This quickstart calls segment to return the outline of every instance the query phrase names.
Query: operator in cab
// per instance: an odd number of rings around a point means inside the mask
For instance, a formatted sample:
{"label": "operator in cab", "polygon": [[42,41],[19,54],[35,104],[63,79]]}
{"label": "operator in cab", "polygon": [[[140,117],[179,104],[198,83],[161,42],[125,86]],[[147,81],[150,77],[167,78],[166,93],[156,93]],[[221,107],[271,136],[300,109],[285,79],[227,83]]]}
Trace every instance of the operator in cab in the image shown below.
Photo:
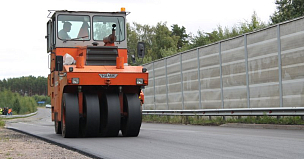
{"label": "operator in cab", "polygon": [[64,22],[63,27],[63,29],[58,32],[58,35],[60,39],[65,40],[70,40],[71,38],[68,34],[69,31],[70,33],[71,27],[72,24],[69,22]]}

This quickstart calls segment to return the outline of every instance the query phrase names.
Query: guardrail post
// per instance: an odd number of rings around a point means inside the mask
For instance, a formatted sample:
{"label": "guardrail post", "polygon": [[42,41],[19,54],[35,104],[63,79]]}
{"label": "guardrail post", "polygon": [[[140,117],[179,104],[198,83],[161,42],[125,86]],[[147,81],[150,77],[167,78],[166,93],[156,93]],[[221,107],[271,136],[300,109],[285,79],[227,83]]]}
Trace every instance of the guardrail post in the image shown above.
{"label": "guardrail post", "polygon": [[197,55],[198,69],[198,79],[199,93],[199,108],[202,109],[201,98],[201,88],[200,73],[200,59],[199,52],[199,48],[197,48]]}
{"label": "guardrail post", "polygon": [[168,88],[169,90],[168,85],[168,77],[167,73],[168,75],[167,70],[167,58],[165,58],[165,66],[166,80],[166,95],[167,107],[168,111],[169,109],[169,105],[168,101],[169,97],[168,99],[168,92],[169,94],[168,90],[169,92]]}
{"label": "guardrail post", "polygon": [[180,53],[180,68],[181,82],[181,88],[182,98],[181,96],[182,100],[182,109],[184,110],[185,109],[184,106],[184,99],[183,84],[183,74],[182,59],[182,53]]}
{"label": "guardrail post", "polygon": [[185,124],[185,125],[189,124],[188,116],[184,116],[182,117],[183,119],[183,124]]}
{"label": "guardrail post", "polygon": [[154,110],[156,110],[156,102],[155,104],[156,100],[155,98],[157,97],[155,97],[156,93],[155,82],[155,75],[154,62],[153,63],[152,67],[153,65],[153,80],[154,94]]}
{"label": "guardrail post", "polygon": [[247,42],[247,34],[245,34],[244,37],[245,54],[245,63],[246,73],[246,77],[247,93],[247,107],[250,108],[250,94],[249,79],[249,74],[248,61],[248,57]]}
{"label": "guardrail post", "polygon": [[280,103],[280,107],[283,107],[283,99],[282,95],[283,97],[282,86],[282,71],[281,56],[281,47],[280,32],[280,25],[277,25],[277,35],[278,51],[278,62],[279,78],[279,87]]}
{"label": "guardrail post", "polygon": [[198,121],[200,118],[200,116],[196,115],[196,120]]}
{"label": "guardrail post", "polygon": [[220,70],[220,79],[221,93],[221,104],[223,110],[224,108],[224,103],[223,90],[223,86],[222,71],[222,63],[221,48],[221,42],[219,42],[219,56]]}

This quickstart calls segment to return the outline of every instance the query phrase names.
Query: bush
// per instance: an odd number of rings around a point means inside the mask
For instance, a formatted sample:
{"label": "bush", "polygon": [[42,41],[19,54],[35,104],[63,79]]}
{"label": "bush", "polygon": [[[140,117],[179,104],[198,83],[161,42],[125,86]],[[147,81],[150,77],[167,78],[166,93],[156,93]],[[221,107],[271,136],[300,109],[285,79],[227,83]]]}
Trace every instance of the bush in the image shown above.
{"label": "bush", "polygon": [[26,96],[22,96],[17,93],[14,93],[8,90],[4,90],[0,92],[0,107],[3,108],[5,107],[12,108],[13,112],[13,114],[23,114],[35,112],[37,109],[37,103],[33,97]]}
{"label": "bush", "polygon": [[51,102],[51,101],[50,97],[42,95],[39,95],[35,94],[37,95],[31,96],[35,99],[36,103],[40,101],[45,101],[45,104],[50,104]]}

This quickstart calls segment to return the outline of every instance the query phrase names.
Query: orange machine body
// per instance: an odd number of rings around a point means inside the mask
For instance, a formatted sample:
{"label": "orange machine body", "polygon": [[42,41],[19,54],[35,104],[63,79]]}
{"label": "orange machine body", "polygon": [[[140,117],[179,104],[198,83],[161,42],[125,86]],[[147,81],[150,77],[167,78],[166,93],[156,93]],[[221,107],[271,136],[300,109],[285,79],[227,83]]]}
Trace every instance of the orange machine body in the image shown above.
{"label": "orange machine body", "polygon": [[[117,68],[117,66],[84,66],[81,68],[77,68],[77,60],[75,65],[64,65],[63,70],[61,73],[66,75],[63,77],[59,77],[57,70],[53,74],[49,74],[49,78],[48,93],[51,98],[52,108],[52,112],[58,112],[56,121],[61,121],[61,109],[62,93],[65,92],[75,91],[76,87],[74,86],[125,86],[124,88],[127,92],[132,93],[137,93],[140,97],[142,103],[144,98],[142,93],[139,88],[135,89],[131,87],[136,85],[136,79],[141,77],[144,81],[143,86],[148,85],[148,73],[142,73],[143,66],[124,66],[124,69]],[[61,55],[63,56],[67,53],[71,55],[75,59],[81,55],[82,55],[84,60],[86,56],[86,47],[80,47],[78,48],[59,48],[54,50],[55,54],[51,54],[52,58],[51,65],[51,69],[55,69],[55,56]],[[127,62],[127,49],[118,49],[118,57],[123,57],[123,61],[126,60]],[[79,78],[79,84],[74,84],[70,81],[74,78]],[[54,113],[52,113],[52,119],[54,122],[55,118]],[[115,78],[108,76],[106,75],[115,75]],[[82,107],[80,104],[80,114],[82,111]],[[69,72],[71,68],[73,71]],[[73,86],[75,87],[68,87]],[[83,63],[83,61],[80,62]]]}

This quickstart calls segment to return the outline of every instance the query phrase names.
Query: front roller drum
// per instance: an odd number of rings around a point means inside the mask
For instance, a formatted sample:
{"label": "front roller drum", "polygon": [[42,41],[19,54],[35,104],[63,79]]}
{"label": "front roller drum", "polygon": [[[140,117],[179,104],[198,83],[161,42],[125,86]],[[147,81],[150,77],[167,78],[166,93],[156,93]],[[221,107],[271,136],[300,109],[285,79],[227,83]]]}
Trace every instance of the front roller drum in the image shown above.
{"label": "front roller drum", "polygon": [[99,99],[97,94],[84,94],[84,120],[82,124],[81,123],[82,129],[81,127],[82,133],[82,135],[85,137],[94,137],[99,135],[100,121],[100,112],[99,103]]}
{"label": "front roller drum", "polygon": [[124,106],[124,113],[126,114],[122,119],[122,123],[121,127],[122,135],[126,137],[134,137],[138,136],[140,129],[142,121],[142,114],[140,102],[139,98],[137,94],[124,94],[123,102]]}
{"label": "front roller drum", "polygon": [[101,135],[104,137],[117,137],[120,129],[121,116],[120,111],[120,102],[119,98],[117,94],[113,94],[107,93],[109,94],[104,94],[102,98],[100,110],[101,118],[101,128],[100,126],[101,131]]}
{"label": "front roller drum", "polygon": [[62,110],[61,114],[62,120],[61,124],[62,128],[61,127],[62,132],[62,136],[65,138],[73,138],[78,136],[79,130],[79,109],[78,98],[77,94],[68,93],[64,93],[63,95],[62,102]]}

